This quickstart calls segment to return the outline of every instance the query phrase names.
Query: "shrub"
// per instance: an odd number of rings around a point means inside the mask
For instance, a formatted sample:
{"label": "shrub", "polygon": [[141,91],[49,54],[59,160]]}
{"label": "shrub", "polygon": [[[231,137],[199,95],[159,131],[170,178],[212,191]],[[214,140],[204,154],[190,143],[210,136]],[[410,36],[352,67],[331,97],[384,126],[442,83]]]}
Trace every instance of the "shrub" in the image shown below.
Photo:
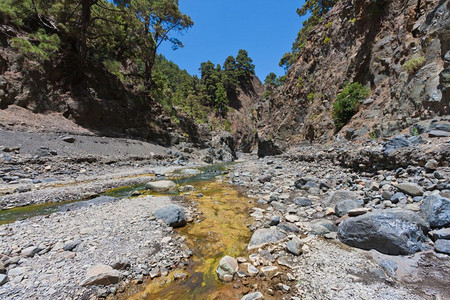
{"label": "shrub", "polygon": [[330,37],[326,37],[323,41],[324,44],[326,45],[330,43],[331,42],[331,38]]}
{"label": "shrub", "polygon": [[53,54],[54,54],[59,50],[60,40],[57,34],[47,35],[43,29],[39,29],[36,33],[29,35],[28,39],[22,38],[11,38],[11,45],[16,48],[26,57],[31,60],[41,62],[49,60]]}
{"label": "shrub", "polygon": [[307,99],[311,102],[313,102],[315,97],[315,94],[312,92],[307,95]]}
{"label": "shrub", "polygon": [[406,61],[403,65],[403,67],[409,74],[413,74],[418,70],[425,64],[426,60],[426,58],[420,55],[415,55],[417,56],[414,56],[410,59]]}
{"label": "shrub", "polygon": [[357,82],[349,84],[347,84],[344,88],[342,92],[338,94],[336,102],[333,105],[333,118],[335,125],[337,131],[339,131],[351,118],[358,110],[361,99],[362,100],[368,96],[370,92],[370,89]]}
{"label": "shrub", "polygon": [[121,64],[119,61],[108,59],[109,60],[105,60],[103,63],[106,69],[112,74],[113,74],[118,77],[118,79],[122,82],[124,81],[124,77],[122,73],[120,71]]}

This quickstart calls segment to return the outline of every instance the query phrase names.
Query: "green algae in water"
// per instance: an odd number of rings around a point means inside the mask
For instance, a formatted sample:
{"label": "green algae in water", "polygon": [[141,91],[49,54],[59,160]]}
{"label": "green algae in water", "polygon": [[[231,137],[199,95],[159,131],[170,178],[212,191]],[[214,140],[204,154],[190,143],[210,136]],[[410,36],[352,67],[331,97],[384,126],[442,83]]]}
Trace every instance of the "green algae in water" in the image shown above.
{"label": "green algae in water", "polygon": [[6,224],[11,223],[16,221],[41,215],[49,215],[53,213],[58,211],[63,204],[61,203],[43,203],[45,204],[40,204],[21,207],[10,209],[0,211],[0,224]]}
{"label": "green algae in water", "polygon": [[[165,277],[154,279],[146,286],[145,290],[132,296],[127,299],[168,299],[217,299],[234,299],[236,295],[232,285],[221,283],[217,278],[215,271],[221,258],[225,255],[237,257],[245,255],[247,245],[250,239],[251,233],[246,224],[249,219],[248,208],[248,198],[243,196],[235,189],[225,184],[214,182],[198,182],[194,187],[204,193],[204,197],[198,198],[193,195],[188,196],[189,200],[197,202],[198,209],[202,212],[204,219],[201,223],[191,223],[184,227],[176,230],[186,238],[186,242],[193,251],[193,256],[186,270],[177,270]],[[181,272],[190,275],[185,281],[175,281],[173,274]]]}

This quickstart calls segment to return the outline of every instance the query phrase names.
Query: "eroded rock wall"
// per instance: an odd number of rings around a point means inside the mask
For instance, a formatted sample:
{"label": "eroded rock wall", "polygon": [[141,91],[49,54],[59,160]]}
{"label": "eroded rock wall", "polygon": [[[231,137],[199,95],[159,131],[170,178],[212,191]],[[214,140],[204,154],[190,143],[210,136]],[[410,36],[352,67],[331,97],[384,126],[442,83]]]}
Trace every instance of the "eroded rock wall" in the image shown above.
{"label": "eroded rock wall", "polygon": [[[332,117],[333,103],[346,82],[359,82],[371,88],[371,95],[361,103],[359,111],[337,136],[350,140],[362,138],[391,136],[422,119],[449,114],[450,12],[450,1],[392,0],[349,0],[341,1],[326,14],[321,22],[311,33],[295,64],[288,71],[286,84],[281,87],[267,100],[261,103],[258,109],[259,126],[258,133],[261,137],[272,137],[286,146],[302,140],[329,141],[337,138]],[[409,72],[402,66],[414,57],[423,57],[426,61],[414,72]]]}

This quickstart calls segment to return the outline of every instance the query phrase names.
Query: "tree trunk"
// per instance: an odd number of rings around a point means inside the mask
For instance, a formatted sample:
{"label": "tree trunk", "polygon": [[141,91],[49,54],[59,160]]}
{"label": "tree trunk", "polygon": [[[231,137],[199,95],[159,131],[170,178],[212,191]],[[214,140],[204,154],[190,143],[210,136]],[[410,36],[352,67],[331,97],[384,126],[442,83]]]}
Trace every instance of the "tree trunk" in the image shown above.
{"label": "tree trunk", "polygon": [[87,31],[91,18],[91,12],[92,4],[93,6],[95,0],[81,0],[82,11],[81,14],[81,30],[79,44],[79,49],[80,61],[82,66],[85,66],[87,57]]}

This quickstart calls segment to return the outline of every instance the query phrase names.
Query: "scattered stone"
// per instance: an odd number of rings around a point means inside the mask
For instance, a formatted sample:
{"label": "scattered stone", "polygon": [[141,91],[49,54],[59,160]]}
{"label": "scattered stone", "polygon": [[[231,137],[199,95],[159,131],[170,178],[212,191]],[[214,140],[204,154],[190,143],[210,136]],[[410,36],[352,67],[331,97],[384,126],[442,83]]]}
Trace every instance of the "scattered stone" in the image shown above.
{"label": "scattered stone", "polygon": [[311,221],[311,225],[312,233],[316,235],[323,235],[327,234],[331,232],[335,232],[337,231],[337,227],[332,220],[316,220],[312,222]]}
{"label": "scattered stone", "polygon": [[283,230],[288,233],[298,233],[300,231],[298,227],[296,225],[286,222],[282,222],[278,224],[277,227]]}
{"label": "scattered stone", "polygon": [[193,176],[198,175],[202,173],[200,170],[196,169],[183,169],[182,171],[181,169],[181,174],[186,175]]}
{"label": "scattered stone", "polygon": [[75,138],[72,136],[64,136],[66,137],[62,137],[61,140],[68,143],[73,143],[75,142]]}
{"label": "scattered stone", "polygon": [[261,183],[270,182],[272,180],[272,176],[268,174],[264,175],[259,176],[257,180],[259,180],[257,181]]}
{"label": "scattered stone", "polygon": [[297,237],[295,237],[287,243],[286,248],[288,252],[293,254],[297,256],[301,254],[302,254],[302,250],[303,242]]}
{"label": "scattered stone", "polygon": [[259,271],[256,267],[249,263],[247,263],[247,272],[249,275],[250,276],[256,276],[259,272]]}
{"label": "scattered stone", "polygon": [[269,222],[269,226],[275,226],[279,224],[280,222],[280,217],[276,215],[271,217]]}
{"label": "scattered stone", "polygon": [[233,276],[238,270],[238,263],[236,259],[228,255],[223,257],[220,261],[217,270],[216,268],[216,272],[218,275],[219,279],[226,282],[230,282],[232,280]]}
{"label": "scattered stone", "polygon": [[256,249],[268,244],[277,242],[285,238],[286,234],[276,227],[272,227],[268,228],[265,228],[257,229],[253,234],[247,248],[249,250]]}
{"label": "scattered stone", "polygon": [[412,196],[422,196],[424,192],[422,188],[418,185],[414,183],[411,183],[407,182],[405,183],[401,183],[396,185],[397,188],[402,192]]}
{"label": "scattered stone", "polygon": [[81,286],[98,285],[106,285],[115,284],[119,282],[121,275],[120,271],[115,270],[111,267],[106,265],[97,265],[88,269],[85,278],[81,283]]}
{"label": "scattered stone", "polygon": [[186,185],[178,187],[178,191],[181,192],[190,192],[195,190],[195,187],[191,185]]}
{"label": "scattered stone", "polygon": [[420,215],[429,223],[432,228],[444,227],[450,225],[450,199],[435,195],[430,195],[425,198],[420,208]]}
{"label": "scattered stone", "polygon": [[72,251],[82,242],[78,240],[71,240],[64,243],[63,250],[66,251]]}
{"label": "scattered stone", "polygon": [[8,281],[8,276],[4,275],[5,274],[0,274],[0,286],[1,286],[7,283]]}
{"label": "scattered stone", "polygon": [[175,191],[176,186],[175,182],[168,180],[163,180],[159,181],[155,181],[149,182],[146,184],[146,189],[148,189],[155,192],[171,192]]}
{"label": "scattered stone", "polygon": [[396,255],[404,255],[414,253],[423,249],[422,243],[426,240],[425,235],[428,231],[428,226],[423,219],[411,211],[396,209],[390,210],[382,210],[369,213],[356,217],[347,219],[340,223],[338,229],[338,237],[344,243],[351,246],[367,250],[374,249],[385,254]]}
{"label": "scattered stone", "polygon": [[392,277],[393,277],[396,275],[396,271],[398,268],[397,264],[394,261],[390,260],[385,260],[381,261],[380,265],[386,273]]}
{"label": "scattered stone", "polygon": [[186,225],[186,219],[185,215],[184,210],[183,208],[177,205],[170,205],[157,209],[155,212],[155,216],[174,228],[177,228],[182,227]]}
{"label": "scattered stone", "polygon": [[308,207],[312,205],[312,201],[307,198],[303,198],[299,197],[297,198],[295,198],[294,203],[298,205],[299,206],[304,207]]}
{"label": "scattered stone", "polygon": [[427,172],[431,173],[437,169],[438,167],[438,162],[434,159],[430,159],[430,161],[429,159],[425,165],[425,168]]}
{"label": "scattered stone", "polygon": [[335,214],[340,217],[346,214],[349,210],[354,209],[360,207],[360,205],[357,201],[349,199],[348,200],[344,200],[337,203],[335,207]]}
{"label": "scattered stone", "polygon": [[261,267],[260,272],[261,270],[261,274],[270,279],[277,273],[278,269],[278,267],[276,266],[263,266],[265,267]]}
{"label": "scattered stone", "polygon": [[175,281],[183,281],[188,278],[189,275],[187,273],[181,272],[176,272],[173,274]]}
{"label": "scattered stone", "polygon": [[432,234],[433,240],[444,239],[450,240],[450,228],[442,228],[444,229],[437,230],[432,232]]}
{"label": "scattered stone", "polygon": [[22,250],[21,253],[23,256],[28,257],[32,257],[37,253],[43,249],[40,248],[35,246],[31,246],[27,248]]}
{"label": "scattered stone", "polygon": [[440,130],[432,130],[428,133],[429,135],[429,137],[450,137],[450,132],[448,132]]}
{"label": "scattered stone", "polygon": [[241,300],[256,300],[263,299],[263,295],[259,292],[255,292],[248,294],[242,297]]}
{"label": "scattered stone", "polygon": [[299,216],[295,215],[292,215],[290,214],[285,216],[286,221],[293,223],[298,222],[300,220]]}
{"label": "scattered stone", "polygon": [[325,206],[333,206],[337,204],[339,202],[346,200],[353,200],[357,201],[359,199],[358,198],[357,194],[351,191],[349,191],[339,190],[332,193],[330,196],[324,203]]}
{"label": "scattered stone", "polygon": [[348,216],[353,217],[365,214],[369,211],[368,208],[354,208],[356,209],[352,209],[347,212]]}
{"label": "scattered stone", "polygon": [[442,253],[450,255],[450,240],[448,240],[440,239],[436,241],[434,245],[434,248],[436,252]]}

